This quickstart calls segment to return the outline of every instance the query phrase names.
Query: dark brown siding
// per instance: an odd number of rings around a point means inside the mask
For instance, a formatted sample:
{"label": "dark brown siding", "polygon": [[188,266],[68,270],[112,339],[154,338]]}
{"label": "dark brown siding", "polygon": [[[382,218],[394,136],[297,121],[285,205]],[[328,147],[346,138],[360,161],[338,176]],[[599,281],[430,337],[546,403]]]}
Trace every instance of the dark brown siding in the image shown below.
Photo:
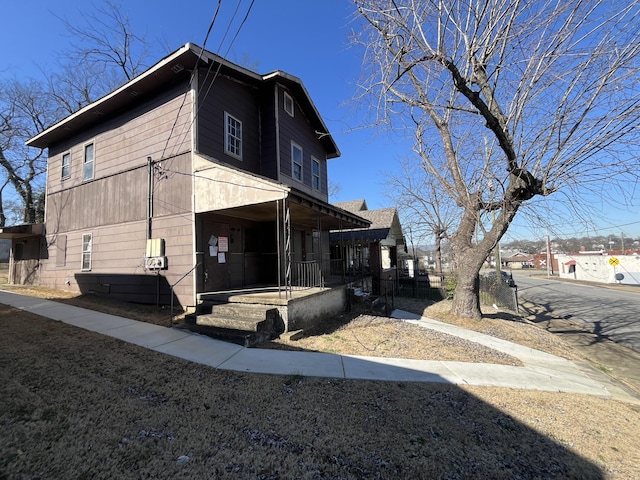
{"label": "dark brown siding", "polygon": [[274,86],[268,86],[263,92],[261,112],[261,174],[272,179],[278,180],[277,148],[276,117],[274,93]]}
{"label": "dark brown siding", "polygon": [[[278,91],[280,157],[280,173],[285,176],[281,181],[289,184],[311,195],[323,200],[327,200],[327,178],[326,153],[316,135],[315,130],[295,101],[295,112],[293,118],[284,110],[283,91],[279,86]],[[303,182],[292,179],[291,141],[303,148]],[[320,162],[320,191],[312,189],[312,156]]]}
{"label": "dark brown siding", "polygon": [[[204,82],[204,72],[200,72],[200,78],[201,84],[199,88],[197,131],[196,137],[197,151],[216,160],[256,174],[260,174],[260,125],[259,98],[257,89],[247,85],[219,75],[211,86],[211,77]],[[225,133],[225,112],[242,122],[242,159],[226,154],[224,149]]]}

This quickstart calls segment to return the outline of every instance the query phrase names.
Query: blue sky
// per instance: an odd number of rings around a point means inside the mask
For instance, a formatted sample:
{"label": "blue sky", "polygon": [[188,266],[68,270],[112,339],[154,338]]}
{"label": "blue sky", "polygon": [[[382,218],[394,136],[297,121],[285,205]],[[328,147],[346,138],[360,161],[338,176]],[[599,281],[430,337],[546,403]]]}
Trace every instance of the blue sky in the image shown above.
{"label": "blue sky", "polygon": [[[385,194],[384,173],[392,171],[398,158],[410,154],[410,144],[365,126],[364,111],[353,99],[357,92],[356,85],[360,70],[362,52],[349,45],[353,5],[349,0],[256,0],[247,20],[234,42],[230,44],[251,2],[246,0],[223,0],[221,10],[206,45],[207,49],[260,73],[281,70],[296,76],[302,80],[342,152],[342,157],[329,161],[329,177],[331,182],[340,186],[340,191],[330,201],[340,201],[365,198],[370,209],[392,206]],[[23,0],[19,1],[0,0],[3,17],[3,27],[0,31],[0,43],[3,47],[0,65],[0,78],[23,77],[41,77],[41,69],[54,69],[57,53],[70,46],[72,41],[63,24],[56,16],[78,21],[81,12],[90,13],[101,2]],[[216,0],[180,2],[136,0],[122,3],[134,30],[156,44],[151,64],[189,41],[202,45],[217,4]],[[580,236],[584,234],[620,234],[620,224],[627,235],[640,236],[640,213],[613,208],[600,225],[601,231],[575,231],[575,225],[568,225],[561,218],[550,221],[552,235]],[[537,239],[542,233],[525,215],[519,215],[504,240],[519,238]],[[222,37],[231,24],[230,32],[223,42]],[[231,20],[239,1],[237,18]]]}

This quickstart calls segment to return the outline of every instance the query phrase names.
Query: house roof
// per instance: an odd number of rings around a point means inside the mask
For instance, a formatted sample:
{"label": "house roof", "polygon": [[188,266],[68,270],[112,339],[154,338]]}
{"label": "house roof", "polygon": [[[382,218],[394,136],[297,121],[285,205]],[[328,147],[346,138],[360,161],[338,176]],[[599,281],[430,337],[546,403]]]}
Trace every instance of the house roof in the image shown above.
{"label": "house roof", "polygon": [[340,157],[340,152],[302,82],[299,78],[279,70],[262,75],[239,66],[192,43],[188,43],[161,60],[141,74],[120,87],[63,119],[27,141],[29,147],[46,148],[76,133],[104,120],[105,116],[114,115],[128,108],[138,99],[154,95],[158,89],[177,82],[186,81],[199,66],[210,66],[214,64],[221,74],[225,74],[258,86],[264,86],[275,83],[283,85],[291,91],[310,122],[327,153],[328,158]]}
{"label": "house roof", "polygon": [[331,234],[331,241],[355,241],[362,242],[384,240],[392,234],[402,243],[404,243],[404,238],[396,208],[391,207],[373,210],[367,210],[366,200],[358,200],[334,203],[334,206],[353,213],[371,222],[370,227],[363,229],[354,229],[342,233],[336,232]]}
{"label": "house roof", "polygon": [[334,205],[345,210],[355,213],[359,213],[364,210],[368,210],[367,203],[366,205],[366,200],[362,199],[355,200],[340,202],[335,202]]}

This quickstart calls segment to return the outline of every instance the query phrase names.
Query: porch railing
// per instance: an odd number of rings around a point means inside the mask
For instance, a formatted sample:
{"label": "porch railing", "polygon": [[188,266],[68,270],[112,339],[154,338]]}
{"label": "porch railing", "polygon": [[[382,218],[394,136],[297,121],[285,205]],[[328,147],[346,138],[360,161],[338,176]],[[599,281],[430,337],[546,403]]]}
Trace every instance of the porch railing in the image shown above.
{"label": "porch railing", "polygon": [[324,278],[320,262],[313,261],[302,261],[300,262],[292,262],[292,287],[300,289],[318,287],[324,287]]}

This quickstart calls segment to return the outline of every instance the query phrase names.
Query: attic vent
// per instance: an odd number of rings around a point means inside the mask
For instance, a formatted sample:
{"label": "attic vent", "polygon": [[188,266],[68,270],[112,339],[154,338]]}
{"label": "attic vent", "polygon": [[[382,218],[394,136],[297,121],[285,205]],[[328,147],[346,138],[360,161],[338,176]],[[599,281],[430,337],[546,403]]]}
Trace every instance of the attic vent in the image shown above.
{"label": "attic vent", "polygon": [[174,64],[171,68],[172,71],[177,74],[178,73],[184,70],[184,67],[180,64]]}

